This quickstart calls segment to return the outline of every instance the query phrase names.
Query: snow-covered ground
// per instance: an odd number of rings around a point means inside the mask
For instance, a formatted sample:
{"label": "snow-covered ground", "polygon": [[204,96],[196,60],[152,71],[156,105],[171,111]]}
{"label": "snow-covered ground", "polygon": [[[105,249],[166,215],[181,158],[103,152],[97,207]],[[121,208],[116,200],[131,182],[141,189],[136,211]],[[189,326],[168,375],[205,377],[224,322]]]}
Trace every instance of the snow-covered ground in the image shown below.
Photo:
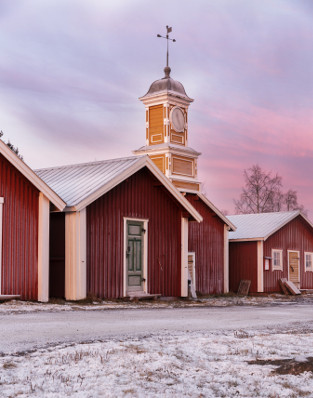
{"label": "snow-covered ground", "polygon": [[[221,309],[195,310],[206,316],[220,318],[222,313],[234,319],[237,310],[233,306],[240,306],[239,316],[257,311],[254,322],[256,326],[238,329],[192,330],[167,330],[163,328],[138,334],[122,334],[81,342],[68,341],[60,343],[37,345],[32,350],[18,351],[13,350],[0,354],[0,397],[162,397],[313,397],[313,323],[310,315],[302,322],[294,323],[291,314],[300,312],[300,307],[307,303],[305,313],[309,314],[312,297],[286,298],[280,296],[257,298],[211,298],[193,302],[178,302],[124,303],[102,302],[89,305],[73,303],[43,305],[34,303],[12,302],[0,304],[1,321],[5,323],[9,321],[23,322],[27,318],[42,318],[41,311],[46,311],[48,318],[67,311],[64,315],[77,314],[84,320],[84,311],[105,315],[98,322],[103,322],[116,314],[117,318],[122,314],[130,313],[133,319],[134,308],[152,311],[160,317],[164,313],[190,313],[191,309],[170,309],[174,307],[195,306],[217,306]],[[270,310],[280,315],[289,314],[291,323],[278,325],[270,324],[259,326],[258,318]],[[165,306],[171,310],[159,312]],[[112,312],[112,306],[121,309]],[[251,306],[260,306],[263,308],[251,308]],[[29,326],[25,324],[25,334]]]}
{"label": "snow-covered ground", "polygon": [[[306,368],[312,370],[312,363],[306,360],[312,355],[313,330],[284,330],[260,331],[238,330],[234,331],[209,333],[196,332],[157,333],[140,338],[112,339],[102,342],[72,345],[61,345],[19,355],[8,355],[0,358],[0,381],[1,397],[237,397],[312,397],[313,387],[312,371],[306,371],[296,374],[298,365],[307,364]],[[279,367],[269,364],[250,364],[249,361],[279,359],[292,359],[285,375],[277,373]]]}

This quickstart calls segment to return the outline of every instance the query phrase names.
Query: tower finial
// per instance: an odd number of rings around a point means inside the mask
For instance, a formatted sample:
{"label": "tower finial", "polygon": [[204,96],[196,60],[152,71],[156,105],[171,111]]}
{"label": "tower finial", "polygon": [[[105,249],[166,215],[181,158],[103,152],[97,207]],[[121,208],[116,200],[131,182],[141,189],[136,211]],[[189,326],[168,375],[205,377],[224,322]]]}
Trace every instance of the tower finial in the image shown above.
{"label": "tower finial", "polygon": [[169,33],[173,32],[172,31],[172,27],[169,27],[168,25],[166,26],[167,32],[166,36],[163,36],[159,34],[157,34],[157,37],[164,38],[167,40],[167,46],[166,63],[166,67],[164,68],[165,76],[165,77],[169,77],[169,75],[171,70],[169,66],[169,46],[168,44],[169,40],[176,42],[176,40],[169,37]]}

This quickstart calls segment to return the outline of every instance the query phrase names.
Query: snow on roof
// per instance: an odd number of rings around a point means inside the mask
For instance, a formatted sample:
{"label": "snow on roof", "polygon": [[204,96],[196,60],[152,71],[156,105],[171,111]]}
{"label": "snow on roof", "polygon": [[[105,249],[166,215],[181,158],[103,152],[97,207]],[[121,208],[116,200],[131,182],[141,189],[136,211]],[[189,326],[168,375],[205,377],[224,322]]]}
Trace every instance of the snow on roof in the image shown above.
{"label": "snow on roof", "polygon": [[229,240],[265,240],[271,235],[299,215],[300,215],[313,227],[311,223],[298,211],[284,212],[277,212],[254,214],[247,214],[227,216],[227,217],[237,228],[237,230],[233,232],[229,232]]}

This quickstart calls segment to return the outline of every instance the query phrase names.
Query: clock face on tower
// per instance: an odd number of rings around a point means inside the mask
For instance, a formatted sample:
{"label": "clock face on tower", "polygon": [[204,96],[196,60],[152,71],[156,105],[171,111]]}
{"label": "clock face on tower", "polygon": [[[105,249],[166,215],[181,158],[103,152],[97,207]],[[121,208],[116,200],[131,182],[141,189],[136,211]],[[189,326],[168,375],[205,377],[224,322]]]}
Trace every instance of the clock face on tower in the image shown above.
{"label": "clock face on tower", "polygon": [[183,132],[185,128],[185,120],[184,113],[182,109],[178,107],[174,107],[171,112],[170,116],[170,120],[175,131],[179,132]]}

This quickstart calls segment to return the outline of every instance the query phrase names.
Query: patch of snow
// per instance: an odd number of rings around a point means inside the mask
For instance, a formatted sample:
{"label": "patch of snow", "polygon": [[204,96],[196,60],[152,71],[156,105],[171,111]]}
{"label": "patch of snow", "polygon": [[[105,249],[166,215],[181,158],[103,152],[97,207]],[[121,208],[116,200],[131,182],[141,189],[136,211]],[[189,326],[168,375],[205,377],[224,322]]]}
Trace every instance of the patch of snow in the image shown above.
{"label": "patch of snow", "polygon": [[311,354],[313,331],[269,331],[238,330],[234,332],[192,332],[158,333],[139,338],[127,337],[86,344],[68,345],[64,344],[21,355],[7,355],[0,358],[0,384],[2,397],[86,397],[202,397],[282,397],[311,396],[313,389],[313,378],[311,372],[305,372],[299,375],[277,375],[272,372],[276,366],[249,365],[248,361],[259,359],[305,358]]}

